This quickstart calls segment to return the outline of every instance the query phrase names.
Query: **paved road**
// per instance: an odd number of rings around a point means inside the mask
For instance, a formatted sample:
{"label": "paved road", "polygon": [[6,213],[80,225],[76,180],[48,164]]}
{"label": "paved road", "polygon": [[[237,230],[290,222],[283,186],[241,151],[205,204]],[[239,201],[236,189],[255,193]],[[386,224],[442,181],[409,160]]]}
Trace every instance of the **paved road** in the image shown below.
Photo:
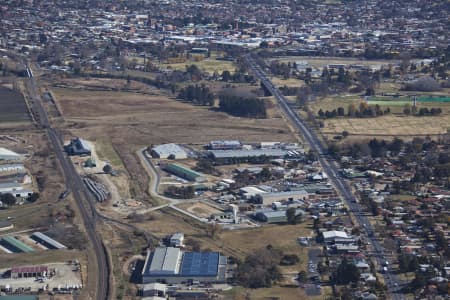
{"label": "paved road", "polygon": [[110,298],[109,283],[109,263],[105,248],[101,239],[96,230],[96,223],[98,216],[94,206],[95,200],[87,190],[75,168],[64,152],[60,134],[56,129],[52,128],[45,110],[42,105],[38,88],[31,69],[27,68],[28,75],[29,79],[27,85],[30,95],[32,104],[31,107],[38,125],[46,130],[54,151],[60,164],[64,176],[67,189],[72,191],[76,203],[80,212],[89,239],[95,253],[95,257],[88,257],[93,260],[94,266],[89,266],[93,274],[97,274],[96,278],[88,278],[88,287],[92,287],[92,291],[94,291],[96,296],[95,298],[99,300],[106,300]]}
{"label": "paved road", "polygon": [[309,249],[308,252],[308,282],[305,286],[305,292],[307,296],[320,296],[321,294],[321,288],[318,287],[320,280],[316,282],[314,282],[310,279],[312,276],[319,275],[318,273],[317,266],[321,259],[320,257],[321,253],[321,249]]}
{"label": "paved road", "polygon": [[202,199],[198,199],[184,200],[176,199],[164,196],[158,193],[158,189],[160,182],[160,175],[153,164],[150,160],[145,154],[147,148],[141,148],[137,153],[145,168],[148,172],[150,176],[149,192],[152,197],[162,199],[169,202],[169,203],[143,210],[142,213],[158,210],[165,207],[169,207],[192,218],[196,220],[204,223],[208,223],[208,219],[199,217],[185,210],[181,209],[175,205],[180,203],[184,203],[204,201]]}
{"label": "paved road", "polygon": [[[360,206],[352,192],[350,187],[346,181],[341,177],[338,171],[338,167],[333,160],[328,157],[324,146],[316,134],[308,125],[288,104],[287,100],[268,78],[265,73],[252,57],[251,55],[246,55],[245,58],[247,63],[250,67],[255,75],[265,87],[277,100],[282,110],[290,120],[294,126],[298,129],[306,141],[314,151],[318,153],[320,162],[325,172],[345,200],[350,210],[354,215],[357,222],[360,227],[365,229],[372,247],[376,255],[375,259],[380,267],[387,259],[384,253],[384,249],[376,239],[374,231],[366,216],[362,215]],[[398,290],[401,283],[389,269],[383,276],[387,287],[392,299],[403,299],[402,295],[398,294]]]}

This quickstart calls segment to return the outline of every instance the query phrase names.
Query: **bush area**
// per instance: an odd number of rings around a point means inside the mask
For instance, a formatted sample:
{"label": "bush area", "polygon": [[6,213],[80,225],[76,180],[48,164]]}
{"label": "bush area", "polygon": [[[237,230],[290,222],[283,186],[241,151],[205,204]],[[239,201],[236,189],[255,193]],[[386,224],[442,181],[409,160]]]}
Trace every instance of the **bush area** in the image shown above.
{"label": "bush area", "polygon": [[259,118],[267,118],[266,107],[264,100],[259,99],[253,94],[235,89],[224,89],[219,96],[219,109],[231,115],[240,117]]}

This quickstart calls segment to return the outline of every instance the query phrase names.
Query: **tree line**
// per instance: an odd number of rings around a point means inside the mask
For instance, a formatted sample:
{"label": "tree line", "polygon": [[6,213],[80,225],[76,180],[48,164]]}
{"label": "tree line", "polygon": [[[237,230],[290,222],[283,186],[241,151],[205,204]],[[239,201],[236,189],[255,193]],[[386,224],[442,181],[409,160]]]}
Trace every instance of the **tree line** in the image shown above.
{"label": "tree line", "polygon": [[[369,117],[375,117],[384,115],[390,113],[390,109],[389,107],[383,110],[378,104],[374,105],[370,105],[366,102],[361,102],[358,108],[353,102],[348,106],[347,113],[347,117],[356,117],[360,118]],[[319,108],[318,115],[321,118],[326,118],[343,117],[346,115],[343,107],[338,107],[338,108],[330,111],[326,110],[326,112]]]}
{"label": "tree line", "polygon": [[203,84],[201,85],[190,85],[180,90],[178,95],[177,98],[181,99],[188,102],[192,102],[196,104],[207,106],[213,106],[214,104],[214,95],[210,90],[210,89]]}
{"label": "tree line", "polygon": [[219,109],[231,115],[239,117],[260,118],[267,118],[266,106],[265,101],[261,99],[258,99],[255,95],[248,93],[247,94],[234,92],[236,91],[224,90],[219,96]]}

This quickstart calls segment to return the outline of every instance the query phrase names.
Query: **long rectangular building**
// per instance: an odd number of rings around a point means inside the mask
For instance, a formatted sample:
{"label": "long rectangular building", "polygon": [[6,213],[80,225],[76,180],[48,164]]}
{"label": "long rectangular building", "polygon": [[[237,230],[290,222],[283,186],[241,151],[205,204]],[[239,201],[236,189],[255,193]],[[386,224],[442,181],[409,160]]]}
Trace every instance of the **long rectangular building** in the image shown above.
{"label": "long rectangular building", "polygon": [[32,239],[50,249],[66,249],[67,247],[55,240],[40,232],[34,232],[31,236]]}
{"label": "long rectangular building", "polygon": [[258,162],[262,160],[271,159],[280,159],[284,158],[288,155],[288,151],[281,149],[276,148],[274,149],[254,149],[246,150],[248,149],[234,150],[209,150],[209,156],[217,162],[225,164],[233,163],[232,164],[240,162],[242,163],[247,162]]}
{"label": "long rectangular building", "polygon": [[0,240],[0,244],[9,250],[16,253],[20,252],[31,253],[29,252],[34,252],[34,249],[15,238],[11,236],[7,236],[5,237],[4,237]]}
{"label": "long rectangular building", "polygon": [[190,181],[197,182],[205,182],[207,181],[206,177],[202,174],[180,165],[178,164],[173,163],[163,166],[164,170],[177,176]]}

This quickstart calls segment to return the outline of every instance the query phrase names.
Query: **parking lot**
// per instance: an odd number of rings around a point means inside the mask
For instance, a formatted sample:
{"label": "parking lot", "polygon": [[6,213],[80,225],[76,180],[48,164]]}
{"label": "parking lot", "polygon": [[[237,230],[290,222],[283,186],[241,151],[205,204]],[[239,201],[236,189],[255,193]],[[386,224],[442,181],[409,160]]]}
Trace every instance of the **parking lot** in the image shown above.
{"label": "parking lot", "polygon": [[73,264],[63,263],[53,263],[45,265],[50,269],[48,270],[55,269],[55,275],[50,278],[10,278],[10,269],[1,269],[0,272],[1,276],[0,281],[0,286],[11,289],[13,292],[19,289],[27,289],[31,291],[47,290],[51,291],[56,288],[61,290],[68,289],[79,289],[82,285],[79,267]]}

